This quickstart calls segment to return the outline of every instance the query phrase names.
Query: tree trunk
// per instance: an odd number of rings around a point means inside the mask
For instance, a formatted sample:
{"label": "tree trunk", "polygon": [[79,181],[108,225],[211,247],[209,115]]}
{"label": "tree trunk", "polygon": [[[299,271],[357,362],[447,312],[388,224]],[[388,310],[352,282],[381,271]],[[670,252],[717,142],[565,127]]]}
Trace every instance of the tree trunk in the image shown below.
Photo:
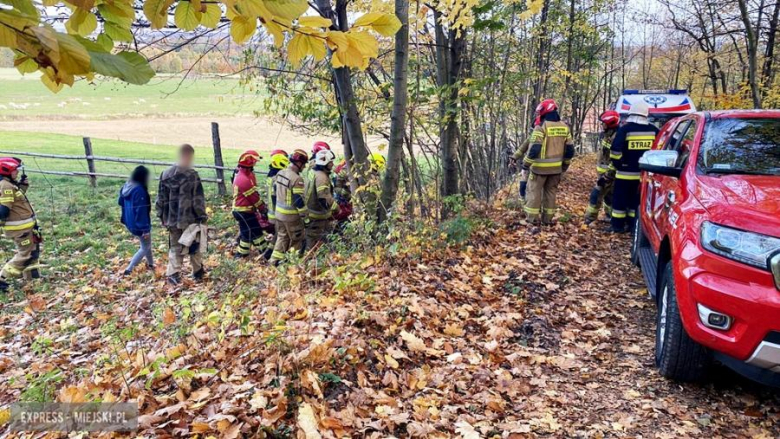
{"label": "tree trunk", "polygon": [[754,108],[761,109],[761,94],[759,85],[757,81],[757,36],[750,19],[748,8],[745,0],[738,0],[739,7],[746,34],[748,57],[748,81],[750,86],[752,99]]}
{"label": "tree trunk", "polygon": [[[337,98],[341,111],[346,138],[350,147],[352,161],[349,165],[352,173],[355,164],[363,171],[353,175],[357,184],[361,185],[365,183],[364,173],[368,168],[368,150],[363,136],[361,120],[358,111],[352,86],[351,71],[347,68],[338,68],[331,71],[337,91]],[[337,0],[335,12],[330,0],[316,0],[317,6],[323,16],[330,19],[334,22],[333,29],[348,31],[347,12],[347,0]]]}
{"label": "tree trunk", "polygon": [[764,65],[762,70],[763,84],[765,91],[768,92],[773,82],[774,77],[773,70],[774,53],[776,37],[778,30],[778,23],[780,16],[780,1],[776,1],[775,4],[773,14],[769,26],[766,45]]}
{"label": "tree trunk", "polygon": [[409,50],[409,31],[408,18],[409,0],[395,0],[395,13],[402,25],[396,35],[395,42],[394,87],[387,166],[382,187],[381,204],[379,211],[379,220],[383,221],[395,201],[398,189],[400,168],[400,164],[403,154],[403,144],[405,136],[406,115],[408,96],[407,90]]}

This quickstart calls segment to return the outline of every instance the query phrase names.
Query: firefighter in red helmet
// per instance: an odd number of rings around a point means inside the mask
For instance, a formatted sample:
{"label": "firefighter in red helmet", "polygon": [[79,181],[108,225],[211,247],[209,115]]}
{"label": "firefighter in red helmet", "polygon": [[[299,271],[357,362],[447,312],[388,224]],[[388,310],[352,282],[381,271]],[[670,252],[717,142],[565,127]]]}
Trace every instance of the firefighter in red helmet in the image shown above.
{"label": "firefighter in red helmet", "polygon": [[26,195],[29,184],[25,174],[19,174],[22,167],[22,161],[16,158],[6,157],[0,159],[0,221],[5,237],[13,240],[16,248],[14,256],[4,265],[0,274],[0,292],[5,292],[9,289],[8,279],[22,277],[29,279],[40,277],[38,263],[42,239],[34,211]]}
{"label": "firefighter in red helmet", "polygon": [[246,150],[239,158],[237,167],[233,182],[233,206],[232,213],[239,226],[239,238],[236,257],[248,257],[253,246],[261,253],[265,252],[267,244],[263,232],[262,222],[268,223],[267,216],[267,208],[258,190],[254,167],[261,157],[255,150]]}
{"label": "firefighter in red helmet", "polygon": [[527,189],[527,200],[524,207],[528,220],[533,224],[541,223],[551,224],[557,210],[556,197],[562,173],[567,170],[574,155],[574,147],[569,127],[561,121],[555,101],[551,99],[546,99],[539,104],[536,110],[541,120],[541,124],[534,129],[531,138],[531,145],[523,161],[523,168],[530,171]]}
{"label": "firefighter in red helmet", "polygon": [[602,131],[599,136],[598,140],[599,152],[597,164],[598,179],[596,184],[590,194],[588,207],[585,216],[585,223],[588,224],[597,219],[599,211],[603,205],[604,211],[608,218],[611,214],[612,197],[615,175],[615,168],[610,159],[610,150],[620,122],[620,116],[615,110],[608,110],[601,114],[599,118],[602,124]]}

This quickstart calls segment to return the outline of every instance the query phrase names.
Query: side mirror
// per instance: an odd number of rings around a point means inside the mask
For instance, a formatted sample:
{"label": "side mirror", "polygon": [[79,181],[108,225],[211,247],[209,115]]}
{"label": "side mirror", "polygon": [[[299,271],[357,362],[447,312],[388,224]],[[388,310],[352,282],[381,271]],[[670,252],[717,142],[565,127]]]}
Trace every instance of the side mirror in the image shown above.
{"label": "side mirror", "polygon": [[641,170],[657,174],[679,178],[682,172],[682,168],[675,166],[679,157],[679,153],[676,151],[660,150],[652,150],[644,153],[639,161],[639,166]]}

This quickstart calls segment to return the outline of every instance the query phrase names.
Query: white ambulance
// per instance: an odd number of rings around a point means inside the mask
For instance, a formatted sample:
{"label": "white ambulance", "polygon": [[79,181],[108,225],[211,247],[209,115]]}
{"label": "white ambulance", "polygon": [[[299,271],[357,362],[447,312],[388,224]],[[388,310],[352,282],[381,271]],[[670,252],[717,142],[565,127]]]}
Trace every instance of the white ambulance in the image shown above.
{"label": "white ambulance", "polygon": [[614,109],[621,115],[621,119],[627,117],[632,105],[641,100],[648,104],[649,110],[649,120],[660,129],[669,119],[691,113],[697,111],[694,105],[686,90],[624,90],[622,94],[617,101]]}

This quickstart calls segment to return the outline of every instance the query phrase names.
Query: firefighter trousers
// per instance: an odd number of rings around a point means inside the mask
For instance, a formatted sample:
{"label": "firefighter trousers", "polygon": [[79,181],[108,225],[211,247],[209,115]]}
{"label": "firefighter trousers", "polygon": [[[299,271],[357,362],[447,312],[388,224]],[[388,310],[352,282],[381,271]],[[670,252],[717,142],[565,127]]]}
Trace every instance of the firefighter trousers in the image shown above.
{"label": "firefighter trousers", "polygon": [[14,255],[3,267],[0,276],[4,279],[23,277],[27,280],[32,279],[37,273],[38,260],[40,256],[40,241],[35,237],[33,228],[28,229],[16,231],[5,231],[5,237],[13,240],[15,247],[15,251]]}
{"label": "firefighter trousers", "polygon": [[236,253],[241,256],[245,256],[249,255],[253,245],[260,253],[264,253],[269,245],[261,226],[254,212],[243,212],[233,211],[233,217],[237,221],[239,228],[239,241]]}
{"label": "firefighter trousers", "polygon": [[306,227],[306,249],[311,249],[319,242],[325,239],[326,236],[330,233],[331,227],[331,220],[321,220],[311,220],[309,224]]}
{"label": "firefighter trousers", "polygon": [[590,194],[588,207],[586,211],[585,218],[592,221],[597,219],[599,211],[603,207],[606,216],[610,218],[612,207],[612,202],[614,187],[615,171],[608,171],[600,175],[596,185],[592,190]]}
{"label": "firefighter trousers", "polygon": [[529,222],[537,223],[541,220],[544,224],[551,224],[557,209],[556,198],[559,184],[561,180],[561,174],[540,175],[530,172],[527,189],[527,198],[524,208]]}
{"label": "firefighter trousers", "polygon": [[184,230],[173,227],[168,229],[169,233],[169,258],[166,273],[167,277],[180,275],[184,261],[184,256],[189,255],[190,262],[192,266],[193,273],[197,273],[201,271],[203,267],[202,260],[202,254],[199,250],[199,243],[195,242],[190,246],[186,247],[179,243]]}
{"label": "firefighter trousers", "polygon": [[613,203],[612,207],[611,224],[613,230],[619,231],[623,231],[627,224],[629,228],[633,228],[636,218],[636,214],[639,202],[640,192],[639,194],[640,181],[636,180],[616,179],[614,184]]}
{"label": "firefighter trousers", "polygon": [[302,251],[305,237],[305,228],[303,220],[288,221],[284,221],[277,219],[276,224],[276,228],[277,236],[273,252],[270,261],[272,263],[277,263],[283,259],[288,251],[294,250],[300,253]]}

